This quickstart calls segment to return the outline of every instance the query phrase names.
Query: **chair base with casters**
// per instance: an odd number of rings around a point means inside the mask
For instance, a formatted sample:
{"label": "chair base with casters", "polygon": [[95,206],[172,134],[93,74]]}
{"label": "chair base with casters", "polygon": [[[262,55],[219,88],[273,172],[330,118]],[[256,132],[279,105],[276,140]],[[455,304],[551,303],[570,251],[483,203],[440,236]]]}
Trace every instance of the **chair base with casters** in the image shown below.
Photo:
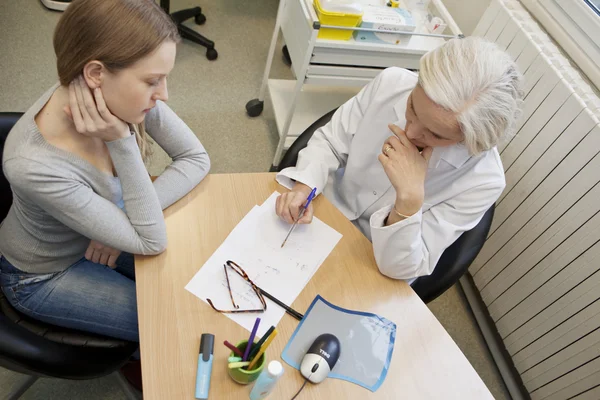
{"label": "chair base with casters", "polygon": [[[206,22],[206,16],[202,13],[202,9],[198,7],[181,10],[170,14],[171,17],[177,25],[180,36],[184,39],[189,40],[202,46],[207,48],[206,54],[207,60],[214,60],[219,56],[215,48],[215,43],[194,30],[184,25],[183,22],[189,19],[194,18],[196,24],[201,25]],[[169,14],[170,6],[170,0],[161,0],[160,5],[165,12]]]}
{"label": "chair base with casters", "polygon": [[[492,223],[494,209],[493,204],[475,227],[465,232],[450,246],[445,250],[431,275],[417,278],[411,285],[412,289],[417,293],[423,302],[428,303],[442,294],[456,283],[465,273],[482,248]],[[336,110],[334,109],[317,120],[302,133],[293,143],[284,155],[278,167],[271,166],[270,172],[277,172],[296,165],[299,152],[306,147],[314,132],[329,122]]]}
{"label": "chair base with casters", "polygon": [[[129,399],[137,399],[135,392],[118,372],[137,350],[139,344],[54,326],[30,318],[22,314],[12,307],[2,291],[0,289],[0,367],[28,375],[27,379],[6,397],[11,400],[17,399],[40,377],[50,377],[77,380],[93,379],[115,373]],[[4,219],[12,205],[12,194],[9,184],[1,170],[0,162],[0,221]],[[0,113],[0,155],[2,154],[6,136],[23,113]]]}
{"label": "chair base with casters", "polygon": [[72,0],[41,0],[42,4],[47,8],[51,10],[59,11],[63,11],[68,7]]}

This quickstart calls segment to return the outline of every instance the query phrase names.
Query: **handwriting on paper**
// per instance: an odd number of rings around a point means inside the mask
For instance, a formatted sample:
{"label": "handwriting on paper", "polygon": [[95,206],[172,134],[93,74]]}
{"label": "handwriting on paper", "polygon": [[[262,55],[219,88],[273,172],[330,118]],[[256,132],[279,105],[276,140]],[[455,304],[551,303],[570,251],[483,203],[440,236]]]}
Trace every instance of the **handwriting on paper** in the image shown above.
{"label": "handwriting on paper", "polygon": [[[317,218],[309,225],[298,225],[282,249],[281,244],[290,226],[275,215],[275,202],[278,195],[276,191],[260,206],[255,206],[242,220],[187,285],[186,289],[204,301],[209,297],[216,307],[224,310],[233,309],[222,264],[229,260],[233,260],[241,266],[255,284],[283,302],[291,305],[341,238],[340,234]],[[248,282],[232,271],[228,272],[233,297],[240,310],[260,308],[261,304]],[[272,325],[276,325],[284,314],[284,310],[267,299],[267,310],[260,315],[262,322],[259,329],[260,336]],[[251,331],[257,314],[224,314]]]}

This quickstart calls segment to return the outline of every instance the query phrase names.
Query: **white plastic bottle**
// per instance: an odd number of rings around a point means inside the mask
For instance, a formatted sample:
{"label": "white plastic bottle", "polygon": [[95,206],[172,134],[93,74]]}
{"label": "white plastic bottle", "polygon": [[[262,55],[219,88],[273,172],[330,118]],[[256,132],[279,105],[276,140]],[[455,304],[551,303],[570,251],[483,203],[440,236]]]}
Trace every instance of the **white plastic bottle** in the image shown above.
{"label": "white plastic bottle", "polygon": [[267,398],[270,393],[279,379],[283,374],[284,370],[282,364],[275,360],[268,363],[267,368],[262,371],[259,377],[255,383],[253,388],[250,394],[250,400],[261,400]]}

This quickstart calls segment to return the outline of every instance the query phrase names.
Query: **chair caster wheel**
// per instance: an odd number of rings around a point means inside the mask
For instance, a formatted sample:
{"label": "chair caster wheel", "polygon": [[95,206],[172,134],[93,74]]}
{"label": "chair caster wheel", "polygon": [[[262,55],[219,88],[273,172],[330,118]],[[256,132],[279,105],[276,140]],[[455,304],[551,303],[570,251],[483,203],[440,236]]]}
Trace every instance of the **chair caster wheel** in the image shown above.
{"label": "chair caster wheel", "polygon": [[261,101],[257,99],[251,99],[246,105],[247,114],[251,117],[255,117],[260,115],[262,113],[264,105],[264,101]]}
{"label": "chair caster wheel", "polygon": [[287,65],[291,66],[292,64],[292,62],[287,45],[284,45],[282,49],[284,59]]}
{"label": "chair caster wheel", "polygon": [[206,16],[204,14],[200,14],[195,16],[195,23],[199,25],[203,25],[206,21]]}
{"label": "chair caster wheel", "polygon": [[218,55],[217,51],[213,48],[209,48],[208,50],[207,48],[206,56],[208,60],[213,60],[217,59]]}

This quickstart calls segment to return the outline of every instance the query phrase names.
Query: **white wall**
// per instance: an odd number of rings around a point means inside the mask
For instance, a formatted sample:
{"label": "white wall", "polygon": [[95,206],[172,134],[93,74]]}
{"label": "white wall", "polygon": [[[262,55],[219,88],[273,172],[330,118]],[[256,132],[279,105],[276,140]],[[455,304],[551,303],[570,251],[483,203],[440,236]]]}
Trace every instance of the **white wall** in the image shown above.
{"label": "white wall", "polygon": [[466,36],[471,35],[479,20],[490,3],[490,0],[442,0],[444,4],[462,31]]}

